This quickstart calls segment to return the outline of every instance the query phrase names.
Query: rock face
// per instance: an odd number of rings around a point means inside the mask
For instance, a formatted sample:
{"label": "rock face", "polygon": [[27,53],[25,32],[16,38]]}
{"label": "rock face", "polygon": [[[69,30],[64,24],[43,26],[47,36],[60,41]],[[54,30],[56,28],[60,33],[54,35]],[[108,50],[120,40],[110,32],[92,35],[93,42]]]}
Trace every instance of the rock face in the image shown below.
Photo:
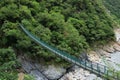
{"label": "rock face", "polygon": [[37,70],[31,70],[29,74],[34,76],[35,78],[35,80],[48,80],[40,71],[36,69]]}
{"label": "rock face", "polygon": [[90,74],[86,79],[87,80],[104,80],[102,78],[98,77],[94,74]]}
{"label": "rock face", "polygon": [[25,71],[26,72],[29,74],[34,76],[35,78],[35,80],[56,80],[62,76],[66,71],[66,69],[60,67],[56,67],[52,65],[50,65],[47,67],[43,65],[41,65],[41,64],[36,62],[32,62],[32,61],[24,57],[19,57],[19,61],[21,62],[22,66],[22,67]]}
{"label": "rock face", "polygon": [[[21,57],[20,55],[19,60],[20,64],[21,62],[22,67],[26,73],[30,74],[31,75],[36,79],[34,80],[48,80],[48,78],[44,75],[42,74],[40,70],[36,67],[36,65],[40,67],[41,67],[41,65],[37,65],[37,64],[30,61],[24,57]],[[42,68],[41,69],[42,71]]]}

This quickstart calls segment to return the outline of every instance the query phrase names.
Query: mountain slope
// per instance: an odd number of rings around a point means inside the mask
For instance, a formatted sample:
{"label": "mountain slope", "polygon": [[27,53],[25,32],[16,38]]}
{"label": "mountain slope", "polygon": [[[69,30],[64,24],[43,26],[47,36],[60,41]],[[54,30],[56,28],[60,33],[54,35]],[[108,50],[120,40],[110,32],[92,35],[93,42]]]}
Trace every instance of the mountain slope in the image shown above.
{"label": "mountain slope", "polygon": [[119,6],[120,2],[119,0],[114,1],[112,0],[105,0],[103,1],[106,8],[108,9],[110,14],[112,15],[114,20],[118,22],[120,25],[120,4]]}
{"label": "mountain slope", "polygon": [[[34,43],[25,35],[20,31],[17,23],[20,22],[29,30],[34,34],[49,44],[67,52],[78,57],[80,53],[90,48],[90,44],[91,45],[95,42],[107,42],[111,40],[114,40],[113,25],[112,21],[111,20],[107,15],[105,11],[102,3],[98,0],[99,1],[93,0],[2,0],[0,3],[0,48],[6,48],[4,49],[11,47],[12,50],[16,50],[16,54],[22,53],[23,52],[32,57],[32,58],[36,58],[42,59],[51,64],[55,62],[64,65],[64,60],[60,60],[62,59],[56,57],[56,55],[50,54],[49,55],[50,52]],[[3,64],[4,63],[0,64],[3,65]],[[14,51],[13,54],[14,56]]]}

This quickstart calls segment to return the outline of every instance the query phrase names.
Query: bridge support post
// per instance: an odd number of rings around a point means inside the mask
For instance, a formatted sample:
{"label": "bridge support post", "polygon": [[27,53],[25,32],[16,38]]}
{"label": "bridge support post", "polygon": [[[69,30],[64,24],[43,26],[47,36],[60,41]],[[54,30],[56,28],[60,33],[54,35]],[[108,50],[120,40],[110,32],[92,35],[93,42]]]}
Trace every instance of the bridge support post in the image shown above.
{"label": "bridge support post", "polygon": [[93,73],[93,63],[91,61],[91,67]]}
{"label": "bridge support post", "polygon": [[117,75],[117,80],[120,80],[120,75],[119,77],[120,74],[118,72]]}
{"label": "bridge support post", "polygon": [[104,74],[106,74],[106,66],[104,66]]}
{"label": "bridge support post", "polygon": [[86,63],[86,59],[85,61],[85,70],[87,66]]}
{"label": "bridge support post", "polygon": [[99,77],[100,76],[100,72],[101,73],[99,64],[97,62],[97,69],[99,73]]}

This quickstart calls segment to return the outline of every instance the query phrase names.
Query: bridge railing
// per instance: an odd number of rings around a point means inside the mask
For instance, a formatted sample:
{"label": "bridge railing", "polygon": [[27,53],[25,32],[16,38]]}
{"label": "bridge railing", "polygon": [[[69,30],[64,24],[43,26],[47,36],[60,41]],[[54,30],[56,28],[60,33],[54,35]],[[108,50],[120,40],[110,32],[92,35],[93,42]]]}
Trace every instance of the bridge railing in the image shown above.
{"label": "bridge railing", "polygon": [[80,66],[94,73],[95,73],[100,76],[106,77],[110,76],[109,77],[117,79],[115,80],[120,80],[120,74],[119,73],[115,73],[114,71],[107,70],[109,69],[105,66],[100,64],[85,60],[86,59],[81,59],[77,58],[74,56],[70,55],[70,54],[63,51],[59,50],[58,49],[51,46],[46,43],[38,38],[38,37],[35,36],[28,31],[20,24],[21,29],[31,38],[37,43],[40,45],[41,45],[47,49],[58,55],[63,58]]}

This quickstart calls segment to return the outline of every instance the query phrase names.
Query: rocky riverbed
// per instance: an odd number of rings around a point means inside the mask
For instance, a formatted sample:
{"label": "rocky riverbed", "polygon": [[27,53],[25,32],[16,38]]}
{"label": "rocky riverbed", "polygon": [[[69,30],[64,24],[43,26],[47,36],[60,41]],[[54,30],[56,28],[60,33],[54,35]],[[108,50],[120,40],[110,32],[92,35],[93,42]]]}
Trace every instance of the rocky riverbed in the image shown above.
{"label": "rocky riverbed", "polygon": [[[23,69],[29,74],[33,75],[34,76],[36,80],[103,80],[103,79],[90,72],[79,67],[75,65],[72,67],[67,71],[66,70],[66,69],[59,67],[53,66],[55,65],[50,65],[47,67],[43,65],[41,65],[41,64],[30,60],[25,57],[20,56],[19,59],[22,64]],[[110,64],[112,67],[112,64],[115,69],[120,70],[120,68],[115,64],[120,64],[120,29],[116,29],[115,31],[116,37],[116,42],[111,42],[110,44],[103,46],[100,48],[93,50],[89,51],[88,54],[89,60],[93,61],[94,62],[100,63],[104,65],[107,65],[106,62]]]}

